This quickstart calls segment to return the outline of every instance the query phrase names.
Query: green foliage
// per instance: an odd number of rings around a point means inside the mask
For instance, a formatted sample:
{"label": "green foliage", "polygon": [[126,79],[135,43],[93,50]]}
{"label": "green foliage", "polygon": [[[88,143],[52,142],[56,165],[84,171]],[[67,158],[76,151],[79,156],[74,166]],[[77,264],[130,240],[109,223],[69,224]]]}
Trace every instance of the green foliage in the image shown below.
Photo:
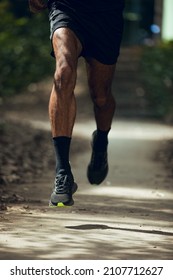
{"label": "green foliage", "polygon": [[2,0],[0,3],[0,65],[1,72],[0,79],[0,96],[2,97],[15,94],[19,92],[32,82],[36,82],[51,74],[53,70],[54,60],[50,56],[51,46],[49,40],[49,26],[47,13],[44,13],[36,15],[32,15],[28,9],[28,1],[25,1],[25,8],[20,16],[16,14],[17,9],[17,1],[19,5],[21,0],[15,0],[16,6],[12,5],[10,0]]}
{"label": "green foliage", "polygon": [[141,66],[142,70],[142,76],[144,87],[146,91],[146,95],[153,110],[158,116],[163,117],[167,116],[173,112],[173,42],[168,42],[166,43],[162,42],[159,46],[153,47],[145,47],[143,53]]}

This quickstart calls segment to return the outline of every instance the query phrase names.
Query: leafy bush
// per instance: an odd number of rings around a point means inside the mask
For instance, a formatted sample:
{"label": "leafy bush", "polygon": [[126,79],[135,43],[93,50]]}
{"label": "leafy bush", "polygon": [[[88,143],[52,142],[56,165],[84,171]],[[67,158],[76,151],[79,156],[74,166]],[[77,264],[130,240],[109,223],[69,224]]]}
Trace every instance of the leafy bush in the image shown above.
{"label": "leafy bush", "polygon": [[[2,97],[15,94],[19,92],[28,85],[33,82],[36,82],[51,74],[53,70],[54,60],[50,58],[50,52],[51,48],[49,40],[49,25],[47,15],[47,13],[44,13],[36,15],[32,15],[28,10],[28,1],[25,2],[25,9],[22,16],[15,13],[14,7],[9,0],[2,0],[0,4],[0,58],[0,67],[1,71],[0,80],[0,96]],[[21,1],[19,0],[15,0],[16,3]]]}
{"label": "leafy bush", "polygon": [[146,96],[153,110],[158,116],[163,117],[170,115],[173,111],[173,42],[169,42],[165,43],[162,42],[159,46],[153,47],[145,47],[143,53],[141,64],[142,76],[143,84],[146,92]]}

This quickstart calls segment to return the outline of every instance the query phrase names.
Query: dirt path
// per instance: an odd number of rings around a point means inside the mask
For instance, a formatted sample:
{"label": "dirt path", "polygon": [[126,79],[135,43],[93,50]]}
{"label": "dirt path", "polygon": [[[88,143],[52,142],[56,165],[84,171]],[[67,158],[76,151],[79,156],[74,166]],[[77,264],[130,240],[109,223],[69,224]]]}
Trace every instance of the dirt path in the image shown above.
{"label": "dirt path", "polygon": [[[30,199],[29,203],[24,202],[9,206],[6,212],[0,213],[1,224],[0,235],[0,259],[130,259],[173,259],[173,189],[172,178],[168,176],[161,162],[157,161],[155,157],[163,141],[173,137],[173,128],[156,122],[136,119],[136,120],[117,119],[113,124],[110,136],[109,155],[109,162],[110,168],[108,177],[101,186],[90,186],[86,177],[86,169],[90,155],[90,136],[95,126],[88,113],[88,118],[81,117],[83,112],[81,108],[74,130],[74,139],[71,145],[75,145],[75,139],[78,139],[78,148],[71,161],[74,174],[80,190],[74,195],[75,203],[73,207],[53,209],[48,208],[48,201],[52,187],[54,170],[49,170],[41,177],[31,183],[26,183],[21,186],[16,187],[15,192],[19,195]],[[27,126],[27,121],[36,129],[49,130],[49,121],[40,114],[35,118],[33,110],[32,118],[29,111],[20,111]],[[20,118],[20,113],[12,110],[7,116],[13,118]]]}
{"label": "dirt path", "polygon": [[[48,200],[51,190],[51,184],[53,177],[50,170],[43,178],[29,185],[24,185],[22,191],[20,187],[17,193],[32,200],[29,204],[20,204],[9,207],[3,216],[0,240],[1,244],[0,259],[109,259],[173,259],[173,223],[172,216],[173,206],[172,179],[168,177],[161,163],[155,161],[153,157],[160,145],[160,140],[171,136],[173,132],[169,127],[158,124],[135,121],[118,120],[114,125],[110,137],[109,153],[110,157],[110,172],[105,182],[100,186],[90,186],[87,181],[85,173],[89,157],[89,148],[84,153],[75,155],[72,163],[76,180],[79,186],[79,190],[75,196],[75,206],[69,208],[51,209],[47,207]],[[76,124],[75,135],[81,136],[81,146],[83,140],[89,142],[88,133],[94,128],[94,124],[89,121],[84,124]],[[44,123],[45,127],[49,125]]]}

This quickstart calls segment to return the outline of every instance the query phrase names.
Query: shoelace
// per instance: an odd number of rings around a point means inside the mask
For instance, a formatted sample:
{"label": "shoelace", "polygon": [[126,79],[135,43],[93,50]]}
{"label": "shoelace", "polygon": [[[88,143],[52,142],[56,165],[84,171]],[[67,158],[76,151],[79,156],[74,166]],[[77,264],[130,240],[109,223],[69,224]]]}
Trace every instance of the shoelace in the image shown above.
{"label": "shoelace", "polygon": [[59,193],[63,193],[67,191],[68,191],[70,184],[69,180],[67,175],[57,175],[55,179],[55,191]]}

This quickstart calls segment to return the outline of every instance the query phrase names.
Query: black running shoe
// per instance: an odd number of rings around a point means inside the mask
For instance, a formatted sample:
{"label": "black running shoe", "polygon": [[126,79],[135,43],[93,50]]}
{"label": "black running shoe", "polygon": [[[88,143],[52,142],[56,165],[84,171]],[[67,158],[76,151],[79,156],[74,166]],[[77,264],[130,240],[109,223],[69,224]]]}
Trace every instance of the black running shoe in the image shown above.
{"label": "black running shoe", "polygon": [[76,192],[77,188],[77,184],[74,181],[72,174],[70,174],[68,175],[63,172],[60,172],[57,176],[56,174],[54,185],[54,189],[51,195],[49,206],[55,207],[62,206],[71,206],[75,203],[74,202],[72,195]]}
{"label": "black running shoe", "polygon": [[107,149],[104,151],[98,151],[95,149],[94,148],[94,143],[96,136],[96,132],[94,132],[93,135],[93,139],[91,144],[92,148],[92,153],[90,162],[88,166],[87,172],[87,176],[90,183],[93,184],[99,184],[106,178],[108,171],[107,153]]}

